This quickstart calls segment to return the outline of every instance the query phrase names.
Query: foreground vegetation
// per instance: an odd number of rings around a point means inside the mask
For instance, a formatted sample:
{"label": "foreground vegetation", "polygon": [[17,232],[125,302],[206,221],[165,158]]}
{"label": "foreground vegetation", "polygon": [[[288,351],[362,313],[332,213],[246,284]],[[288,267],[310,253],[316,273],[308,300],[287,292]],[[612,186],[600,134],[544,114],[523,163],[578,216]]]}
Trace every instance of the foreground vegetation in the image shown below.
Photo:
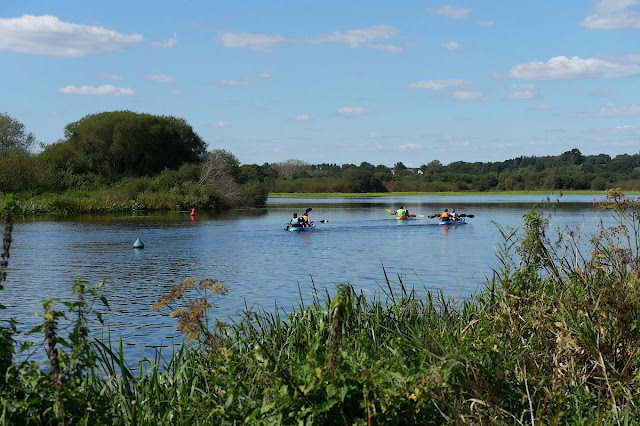
{"label": "foreground vegetation", "polygon": [[[488,278],[486,288],[466,302],[446,299],[440,294],[414,290],[387,277],[379,295],[370,300],[346,283],[339,285],[334,296],[316,290],[313,304],[301,304],[289,314],[247,311],[243,320],[231,325],[210,319],[216,295],[227,291],[213,280],[187,279],[159,300],[152,308],[165,310],[178,320],[178,328],[190,342],[171,354],[160,354],[132,369],[125,364],[120,346],[93,339],[86,328],[89,316],[100,312],[93,304],[107,301],[81,281],[74,284],[77,301],[65,304],[61,312],[52,300],[44,301],[44,324],[33,333],[43,333],[48,363],[40,365],[14,353],[17,324],[10,322],[0,328],[0,421],[4,424],[262,424],[631,424],[640,417],[640,202],[618,192],[610,191],[602,207],[610,210],[618,224],[602,229],[592,237],[588,253],[580,250],[579,235],[567,229],[552,237],[543,214],[533,211],[525,215],[525,225],[519,230],[499,228],[504,239],[497,252],[502,264]],[[5,223],[0,283],[8,272],[12,216],[18,212],[10,197],[1,209]],[[61,322],[70,323],[68,336],[62,336]]]}

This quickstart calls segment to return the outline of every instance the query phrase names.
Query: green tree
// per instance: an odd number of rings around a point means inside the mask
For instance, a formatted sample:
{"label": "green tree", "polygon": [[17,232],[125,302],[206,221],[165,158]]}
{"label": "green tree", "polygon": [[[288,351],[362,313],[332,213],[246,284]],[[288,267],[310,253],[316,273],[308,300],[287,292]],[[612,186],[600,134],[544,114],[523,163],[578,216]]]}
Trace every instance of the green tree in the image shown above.
{"label": "green tree", "polygon": [[0,152],[5,152],[12,149],[18,149],[24,151],[29,151],[35,142],[35,136],[31,133],[27,133],[23,124],[17,120],[14,119],[5,113],[0,113]]}
{"label": "green tree", "polygon": [[358,193],[379,192],[386,192],[386,189],[380,179],[374,176],[373,172],[364,170],[354,167],[344,170],[342,179],[346,192]]}
{"label": "green tree", "polygon": [[158,116],[127,111],[115,111],[89,115],[78,121],[67,125],[65,129],[66,143],[74,154],[69,160],[73,169],[81,173],[91,172],[115,179],[127,176],[144,176],[158,173],[166,168],[177,169],[184,163],[199,161],[206,149],[206,145],[202,140],[184,120],[169,116]]}
{"label": "green tree", "polygon": [[395,174],[398,174],[407,169],[407,167],[401,162],[397,162],[394,166],[393,171],[394,169]]}

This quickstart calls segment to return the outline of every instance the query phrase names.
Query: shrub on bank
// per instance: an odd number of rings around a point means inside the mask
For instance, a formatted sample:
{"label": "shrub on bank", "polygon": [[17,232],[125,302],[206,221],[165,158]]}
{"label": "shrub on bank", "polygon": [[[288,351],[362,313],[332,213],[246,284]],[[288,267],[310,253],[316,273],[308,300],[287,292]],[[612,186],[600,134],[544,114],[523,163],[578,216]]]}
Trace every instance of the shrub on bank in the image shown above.
{"label": "shrub on bank", "polygon": [[[313,303],[299,306],[288,314],[246,311],[244,319],[234,324],[209,323],[208,311],[222,289],[214,281],[189,279],[174,288],[154,306],[169,311],[191,343],[185,345],[165,361],[159,355],[132,374],[122,359],[121,350],[99,342],[91,345],[87,334],[79,331],[64,351],[48,334],[50,368],[21,364],[10,356],[7,374],[18,372],[28,380],[0,382],[4,421],[8,423],[46,423],[179,424],[462,424],[629,424],[640,418],[640,353],[640,202],[610,190],[602,207],[610,210],[618,222],[615,227],[602,228],[592,237],[589,252],[580,250],[579,235],[565,229],[552,239],[542,214],[529,212],[521,229],[500,229],[504,239],[497,252],[500,262],[484,290],[467,301],[457,301],[426,291],[422,294],[388,278],[379,295],[370,300],[347,283],[339,285],[334,297],[316,291]],[[78,325],[90,310],[85,300],[69,308]],[[56,330],[55,319],[61,316],[49,305],[49,325],[43,329]],[[12,336],[12,328],[2,328],[4,335]],[[29,392],[30,398],[13,398]]]}

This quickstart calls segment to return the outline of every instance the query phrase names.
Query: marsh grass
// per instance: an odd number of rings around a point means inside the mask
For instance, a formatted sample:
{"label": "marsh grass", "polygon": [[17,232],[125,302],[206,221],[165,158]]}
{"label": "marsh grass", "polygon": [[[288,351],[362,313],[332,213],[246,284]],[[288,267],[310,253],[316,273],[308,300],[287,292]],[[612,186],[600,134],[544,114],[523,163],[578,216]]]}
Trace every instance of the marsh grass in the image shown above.
{"label": "marsh grass", "polygon": [[214,281],[189,279],[159,300],[155,307],[173,314],[189,341],[169,354],[157,352],[154,358],[143,360],[135,370],[125,363],[121,346],[94,341],[84,350],[94,355],[95,362],[83,362],[82,383],[62,374],[63,393],[57,401],[45,398],[56,392],[49,375],[33,365],[21,376],[41,381],[34,394],[43,396],[39,401],[20,399],[16,410],[6,396],[23,392],[26,381],[2,385],[3,420],[15,423],[19,413],[41,411],[41,418],[26,418],[33,424],[59,424],[59,413],[64,412],[68,423],[111,424],[384,424],[636,424],[640,415],[640,266],[640,203],[616,191],[610,191],[601,207],[612,213],[616,226],[600,228],[585,251],[579,234],[569,230],[550,231],[542,213],[530,211],[519,229],[499,229],[504,240],[497,250],[500,265],[488,275],[487,286],[468,300],[456,300],[422,289],[408,288],[399,276],[395,282],[386,275],[376,295],[370,298],[347,283],[339,284],[334,294],[313,288],[312,302],[300,302],[289,311],[245,309],[243,318],[229,325],[210,320],[210,309],[221,290]]}
{"label": "marsh grass", "polygon": [[158,192],[143,192],[132,196],[125,193],[108,191],[70,191],[63,194],[48,194],[31,196],[18,204],[22,213],[28,215],[48,213],[60,214],[81,213],[111,213],[133,211],[169,211],[184,210],[195,207],[213,208],[215,201],[211,196],[206,194],[188,193],[181,193],[176,191]]}

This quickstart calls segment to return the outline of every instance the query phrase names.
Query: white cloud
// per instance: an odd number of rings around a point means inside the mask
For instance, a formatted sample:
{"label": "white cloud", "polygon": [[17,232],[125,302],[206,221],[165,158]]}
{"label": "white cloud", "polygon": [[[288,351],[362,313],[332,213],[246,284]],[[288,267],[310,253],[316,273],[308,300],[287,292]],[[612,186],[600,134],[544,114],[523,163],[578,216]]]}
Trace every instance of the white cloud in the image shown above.
{"label": "white cloud", "polygon": [[590,129],[588,133],[593,133],[609,135],[633,135],[640,134],[640,128],[632,125],[619,125],[612,128],[606,128]]}
{"label": "white cloud", "polygon": [[334,32],[330,34],[313,37],[308,39],[309,42],[317,44],[324,43],[340,43],[352,48],[356,48],[379,39],[388,39],[394,37],[398,32],[398,30],[392,27],[383,25],[379,25],[366,28],[349,30],[345,33],[339,32]]}
{"label": "white cloud", "polygon": [[100,76],[102,78],[115,81],[119,81],[123,80],[123,77],[121,75],[108,73],[101,73]]}
{"label": "white cloud", "polygon": [[380,151],[383,149],[383,145],[379,143],[375,143],[375,144],[366,145],[352,146],[346,147],[345,150],[349,152],[375,152]]}
{"label": "white cloud", "polygon": [[112,85],[102,85],[97,87],[93,86],[78,86],[70,85],[59,89],[60,93],[68,94],[81,95],[96,95],[100,96],[107,95],[113,95],[117,96],[126,95],[134,95],[135,91],[130,88],[119,88]]}
{"label": "white cloud", "polygon": [[369,48],[388,51],[395,53],[402,51],[402,48],[394,45],[374,44],[369,44],[377,40],[393,38],[399,31],[393,27],[382,25],[378,25],[360,29],[352,29],[345,32],[338,32],[300,39],[288,38],[278,35],[261,34],[241,32],[240,33],[224,32],[218,37],[220,41],[225,47],[234,48],[243,48],[265,52],[269,52],[278,46],[285,43],[302,42],[306,42],[314,44],[333,43],[337,43],[344,44],[352,48],[357,48],[367,44]]}
{"label": "white cloud", "polygon": [[477,25],[482,26],[486,26],[486,27],[495,25],[494,24],[494,21],[493,21],[487,20],[489,21],[479,21],[478,20]]}
{"label": "white cloud", "polygon": [[634,6],[640,4],[639,0],[601,0],[596,3],[591,15],[587,16],[580,24],[590,29],[612,30],[625,29],[640,29],[640,12],[629,9]]}
{"label": "white cloud", "polygon": [[144,37],[139,34],[126,35],[103,27],[76,24],[62,21],[55,16],[47,15],[40,16],[24,15],[21,18],[0,19],[0,50],[8,50],[16,52],[36,55],[69,56],[74,57],[122,50],[131,45],[143,41]]}
{"label": "white cloud", "polygon": [[304,115],[299,115],[294,118],[295,121],[306,121],[310,120],[310,116],[307,114],[302,114]]}
{"label": "white cloud", "polygon": [[404,144],[397,147],[398,150],[402,151],[421,150],[424,148],[423,145],[419,144],[407,143],[409,144]]}
{"label": "white cloud", "polygon": [[459,7],[452,5],[445,4],[440,6],[436,9],[427,9],[431,14],[443,16],[454,19],[463,19],[467,17],[471,13],[472,9]]}
{"label": "white cloud", "polygon": [[177,89],[173,89],[169,91],[169,94],[172,96],[179,96],[183,95],[184,92],[181,90]]}
{"label": "white cloud", "polygon": [[534,84],[518,84],[510,86],[512,91],[507,97],[507,99],[512,100],[523,100],[536,99],[540,97],[540,95]]}
{"label": "white cloud", "polygon": [[341,115],[346,116],[356,116],[363,115],[367,114],[371,112],[371,110],[365,108],[359,107],[343,107],[338,109],[338,113]]}
{"label": "white cloud", "polygon": [[247,33],[235,33],[227,32],[220,35],[220,40],[225,47],[234,48],[245,48],[247,49],[268,52],[272,50],[277,46],[288,41],[285,37],[277,35]]}
{"label": "white cloud", "polygon": [[536,107],[536,110],[543,111],[551,110],[554,108],[550,105],[546,104],[541,104]]}
{"label": "white cloud", "polygon": [[455,41],[451,41],[439,46],[442,47],[444,49],[452,51],[455,50],[462,50],[463,48],[460,44]]}
{"label": "white cloud", "polygon": [[452,98],[456,100],[463,101],[471,101],[480,99],[484,96],[482,92],[480,91],[454,91],[452,94]]}
{"label": "white cloud", "polygon": [[615,63],[595,58],[590,58],[582,59],[576,56],[569,58],[562,56],[558,56],[550,59],[548,62],[532,62],[514,66],[508,73],[508,77],[515,79],[536,80],[549,80],[566,79],[589,78],[610,78],[636,75],[640,74],[640,66],[634,65],[628,65]]}
{"label": "white cloud", "polygon": [[437,90],[450,87],[463,86],[470,85],[472,82],[468,80],[458,79],[446,79],[444,80],[425,80],[414,83],[408,85],[408,88],[428,89]]}
{"label": "white cloud", "polygon": [[271,73],[267,71],[265,71],[260,73],[259,72],[259,77],[264,78],[271,78]]}
{"label": "white cloud", "polygon": [[146,73],[145,78],[154,82],[164,84],[173,82],[177,81],[172,77],[167,75],[159,74],[147,74]]}
{"label": "white cloud", "polygon": [[604,117],[627,116],[640,116],[640,105],[616,105],[610,103],[596,111],[570,113],[566,115],[577,117]]}
{"label": "white cloud", "polygon": [[151,43],[153,47],[160,48],[170,48],[174,47],[177,43],[177,37],[175,33],[174,33],[173,37],[169,39],[164,40],[160,42],[153,42]]}
{"label": "white cloud", "polygon": [[224,86],[246,86],[251,85],[251,82],[248,80],[225,79],[224,79],[220,80],[220,84]]}
{"label": "white cloud", "polygon": [[535,90],[526,89],[524,90],[517,90],[510,93],[507,97],[510,100],[525,100],[536,99],[540,97],[539,93]]}
{"label": "white cloud", "polygon": [[228,122],[222,121],[218,121],[213,124],[213,126],[217,128],[222,128],[229,127],[230,124]]}
{"label": "white cloud", "polygon": [[549,140],[545,140],[539,139],[537,140],[533,140],[527,143],[529,144],[526,145],[533,146],[548,146],[553,144],[553,142]]}
{"label": "white cloud", "polygon": [[400,47],[395,45],[387,44],[371,44],[366,47],[372,48],[370,49],[385,51],[391,53],[400,53],[404,50]]}

